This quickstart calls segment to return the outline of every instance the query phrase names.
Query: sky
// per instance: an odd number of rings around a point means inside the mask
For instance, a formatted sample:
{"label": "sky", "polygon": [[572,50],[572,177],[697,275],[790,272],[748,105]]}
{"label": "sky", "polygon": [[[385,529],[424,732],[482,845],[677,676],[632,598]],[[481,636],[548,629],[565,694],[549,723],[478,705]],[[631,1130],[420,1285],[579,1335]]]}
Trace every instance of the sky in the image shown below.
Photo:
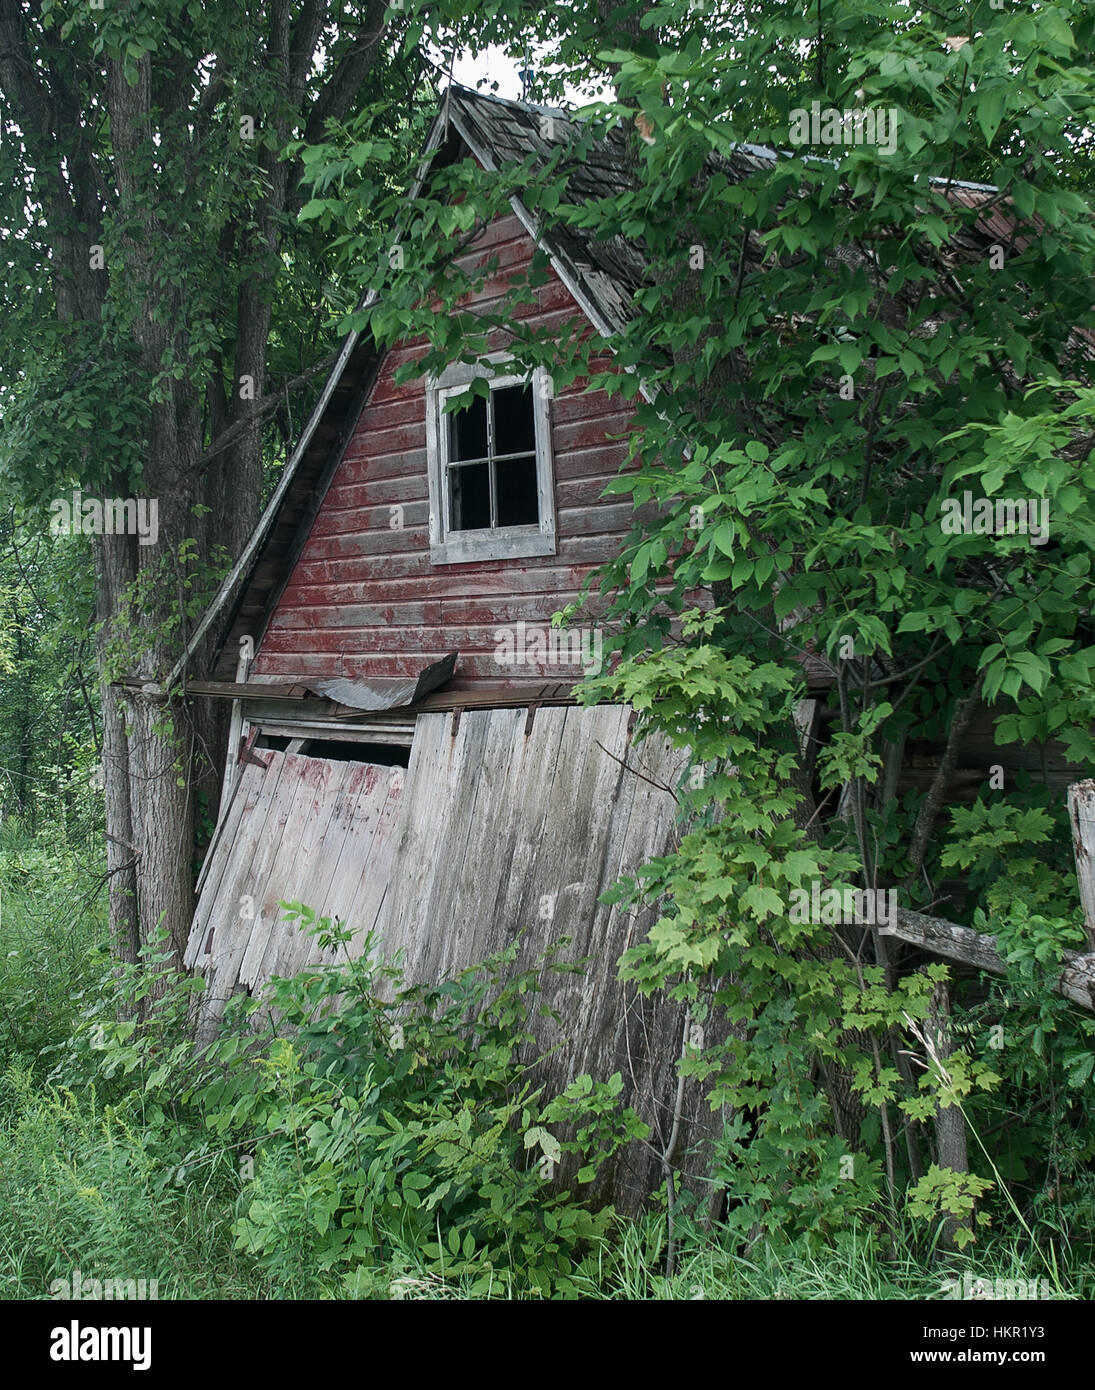
{"label": "sky", "polygon": [[458,57],[453,68],[453,76],[455,81],[466,87],[475,88],[479,79],[488,78],[499,83],[497,95],[512,99],[521,97],[522,91],[516,64],[500,49],[492,47],[475,58],[465,55]]}
{"label": "sky", "polygon": [[[454,81],[476,90],[478,81],[488,79],[498,83],[497,95],[510,99],[520,99],[523,92],[518,70],[525,64],[510,59],[501,48],[491,46],[474,58],[465,53],[456,58],[453,68]],[[565,90],[564,106],[581,106],[594,98],[590,95],[568,85]],[[551,62],[544,54],[533,54],[529,65],[534,68]],[[484,91],[491,92],[491,87],[483,87]]]}

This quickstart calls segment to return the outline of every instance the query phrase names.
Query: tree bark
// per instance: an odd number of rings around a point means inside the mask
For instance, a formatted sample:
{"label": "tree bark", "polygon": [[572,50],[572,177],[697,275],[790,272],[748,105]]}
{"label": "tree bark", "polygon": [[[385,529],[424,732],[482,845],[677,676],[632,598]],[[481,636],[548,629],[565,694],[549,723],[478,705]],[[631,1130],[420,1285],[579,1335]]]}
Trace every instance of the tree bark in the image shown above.
{"label": "tree bark", "polygon": [[[125,65],[114,51],[69,53],[42,27],[37,4],[0,0],[0,91],[23,148],[25,176],[42,211],[56,316],[76,333],[100,332],[106,352],[118,340],[135,349],[135,369],[154,394],[142,443],[141,494],[159,504],[160,541],[149,547],[121,535],[95,538],[97,644],[102,674],[103,760],[111,934],[118,959],[131,963],[160,924],[180,953],[192,912],[193,829],[197,799],[209,820],[216,816],[228,712],[211,705],[196,711],[109,684],[118,673],[162,682],[188,639],[190,563],[178,554],[182,541],[197,541],[192,560],[205,563],[217,548],[238,556],[258,516],[263,474],[266,367],[282,238],[299,176],[279,154],[297,130],[321,137],[323,119],[349,115],[382,49],[386,4],[369,0],[364,12],[332,10],[326,0],[275,0],[262,12],[245,11],[240,18],[254,39],[243,71],[233,56],[238,37],[200,73],[185,43]],[[217,186],[204,208],[231,207],[217,235],[218,263],[235,302],[226,333],[205,353],[212,371],[192,370],[194,325],[187,277],[163,273],[175,237],[208,235],[203,225],[176,224],[167,170],[179,158],[189,187]],[[252,169],[243,164],[238,207],[225,203],[224,157],[239,158],[239,133],[224,109],[241,79],[256,102]],[[137,485],[89,442],[82,461],[115,496],[132,495]],[[314,102],[316,53],[338,47]],[[108,652],[120,644],[133,654],[125,671],[107,670]],[[108,243],[108,263],[97,268],[89,252]],[[113,244],[103,228],[123,233]]]}
{"label": "tree bark", "polygon": [[1090,950],[1095,952],[1095,780],[1089,780],[1070,785],[1068,792],[1068,807],[1073,836],[1073,850],[1086,933]]}

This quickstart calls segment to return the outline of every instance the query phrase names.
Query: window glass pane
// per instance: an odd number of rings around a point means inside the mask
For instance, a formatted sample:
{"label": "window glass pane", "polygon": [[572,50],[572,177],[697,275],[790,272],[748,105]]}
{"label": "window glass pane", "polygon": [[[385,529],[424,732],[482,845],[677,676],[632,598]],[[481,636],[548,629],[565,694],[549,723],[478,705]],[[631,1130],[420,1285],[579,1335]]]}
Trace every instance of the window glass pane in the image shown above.
{"label": "window glass pane", "polygon": [[486,400],[480,397],[474,397],[469,405],[448,417],[450,422],[450,460],[485,459],[487,455],[487,425]]}
{"label": "window glass pane", "polygon": [[539,521],[536,460],[534,456],[500,462],[495,465],[498,515],[499,527],[526,525],[536,525]]}
{"label": "window glass pane", "polygon": [[484,463],[449,468],[451,527],[456,531],[483,529],[490,527],[489,464]]}
{"label": "window glass pane", "polygon": [[494,453],[500,455],[535,451],[535,431],[532,388],[528,384],[496,389],[492,394],[495,431]]}

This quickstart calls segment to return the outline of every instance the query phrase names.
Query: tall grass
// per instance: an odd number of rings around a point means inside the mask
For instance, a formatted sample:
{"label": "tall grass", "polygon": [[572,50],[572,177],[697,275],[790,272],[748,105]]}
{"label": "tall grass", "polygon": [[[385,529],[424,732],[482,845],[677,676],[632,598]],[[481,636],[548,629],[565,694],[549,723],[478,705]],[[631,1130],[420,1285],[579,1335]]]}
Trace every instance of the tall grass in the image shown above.
{"label": "tall grass", "polygon": [[[428,1300],[468,1298],[470,1284],[395,1237],[376,1266],[340,1276],[286,1260],[271,1274],[233,1237],[232,1226],[243,1208],[238,1153],[207,1128],[200,1109],[178,1104],[178,1090],[153,1081],[146,1069],[111,1075],[88,1040],[88,1021],[105,1008],[111,967],[97,871],[65,850],[29,843],[9,824],[0,835],[0,1291],[8,1299],[47,1299],[53,1280],[69,1280],[77,1268],[85,1279],[156,1280],[159,1299],[350,1298]],[[1095,1297],[1095,1264],[1090,1247],[1073,1248],[1062,1231],[1041,1227],[1035,1251],[1029,1233],[1015,1227],[992,1232],[970,1252],[940,1260],[921,1230],[899,1228],[895,1241],[866,1226],[844,1231],[829,1248],[811,1253],[771,1241],[743,1249],[739,1238],[683,1226],[676,1276],[664,1277],[664,1222],[654,1210],[641,1221],[620,1222],[595,1243],[595,1259],[577,1282],[581,1297],[598,1300],[926,1300],[942,1298],[945,1279],[1032,1280],[1052,1269],[1058,1297]],[[503,1270],[481,1298],[513,1298],[515,1282]]]}

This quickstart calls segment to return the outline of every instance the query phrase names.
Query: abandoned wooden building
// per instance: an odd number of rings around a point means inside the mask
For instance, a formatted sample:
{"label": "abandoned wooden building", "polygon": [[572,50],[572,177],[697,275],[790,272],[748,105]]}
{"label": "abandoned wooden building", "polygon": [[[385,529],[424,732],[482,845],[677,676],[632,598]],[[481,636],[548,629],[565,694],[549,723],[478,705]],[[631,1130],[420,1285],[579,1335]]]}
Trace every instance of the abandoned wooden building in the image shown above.
{"label": "abandoned wooden building", "polygon": [[[545,981],[547,1001],[574,1025],[566,1038],[544,1033],[545,1047],[563,1041],[543,1079],[558,1090],[582,1072],[627,1077],[628,1102],[651,1114],[674,1089],[677,1046],[652,1047],[651,1039],[681,1026],[674,1007],[641,1001],[615,979],[618,956],[646,927],[597,901],[624,873],[665,850],[673,833],[673,795],[683,758],[666,747],[632,746],[632,711],[618,706],[578,707],[572,689],[596,657],[589,638],[551,629],[551,615],[576,598],[586,575],[619,550],[632,522],[631,504],[601,495],[624,461],[628,413],[619,401],[575,386],[554,396],[544,371],[526,380],[507,371],[504,334],[487,369],[458,366],[437,378],[396,386],[394,372],[423,348],[401,343],[385,354],[365,335],[350,334],[240,563],[203,623],[221,623],[220,655],[210,681],[188,678],[188,691],[236,698],[220,818],[202,870],[185,964],[207,976],[206,1027],[212,1027],[230,996],[324,958],[308,937],[282,919],[279,902],[298,900],[381,942],[385,955],[402,951],[408,981],[438,980],[508,944],[524,929],[528,962],[564,934],[573,938],[567,959],[590,958],[588,972]],[[479,262],[497,255],[502,280],[529,265],[538,244],[551,256],[552,274],[526,311],[541,327],[583,318],[607,335],[620,323],[630,291],[621,255],[603,265],[578,246],[548,242],[516,198],[509,213],[487,226],[465,255]],[[453,88],[426,144],[431,167],[472,154],[488,171],[537,145],[541,123],[534,108]],[[489,369],[491,393],[452,417],[441,414],[446,397]],[[633,1174],[615,1179],[638,1203],[652,1185],[642,1155]],[[596,181],[621,176],[608,150]],[[479,303],[505,289],[491,279]]]}
{"label": "abandoned wooden building", "polygon": [[[650,923],[597,902],[616,880],[671,846],[681,754],[649,741],[633,747],[631,710],[618,706],[579,707],[571,692],[595,654],[578,641],[551,641],[551,615],[576,598],[588,573],[618,551],[633,522],[632,505],[602,494],[625,459],[626,406],[576,385],[553,396],[546,372],[525,379],[508,370],[503,333],[488,367],[457,365],[438,377],[395,385],[395,370],[424,351],[412,342],[381,353],[367,335],[350,334],[255,533],[191,645],[214,623],[222,635],[212,680],[188,679],[188,690],[233,699],[233,729],[219,821],[202,871],[185,964],[207,976],[208,1023],[238,989],[252,992],[320,957],[309,938],[281,920],[279,901],[298,900],[403,954],[408,980],[438,980],[510,943],[524,928],[528,961],[561,935],[572,937],[567,958],[590,958],[588,971],[552,980],[547,999],[566,1021],[562,1036],[545,1023],[544,1046],[562,1042],[543,1075],[548,1089],[560,1090],[579,1073],[625,1076],[624,1098],[660,1134],[672,1112],[684,1011],[663,999],[644,1000],[616,979],[617,961]],[[499,280],[528,266],[537,245],[550,255],[552,273],[525,312],[543,326],[584,319],[608,338],[621,323],[641,271],[623,248],[548,238],[516,197],[511,212],[486,227],[464,255],[499,258]],[[545,148],[543,123],[534,107],[452,88],[426,146],[431,168],[471,153],[487,171]],[[644,1150],[627,1155],[613,1182],[616,1202],[634,1209],[661,1175]],[[488,375],[489,390],[455,415],[443,415],[444,402],[475,374]],[[684,1118],[689,1141],[712,1124],[699,1086],[691,1086]],[[607,144],[585,175],[603,187],[626,177]],[[554,111],[556,138],[567,138],[568,118]],[[489,279],[481,303],[505,287]]]}

